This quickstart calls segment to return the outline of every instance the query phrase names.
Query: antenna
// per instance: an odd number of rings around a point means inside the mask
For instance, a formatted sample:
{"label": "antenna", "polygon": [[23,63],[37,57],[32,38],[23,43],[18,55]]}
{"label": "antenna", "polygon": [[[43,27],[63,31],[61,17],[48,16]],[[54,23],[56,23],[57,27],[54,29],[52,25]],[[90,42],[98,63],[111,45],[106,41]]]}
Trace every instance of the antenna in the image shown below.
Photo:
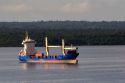
{"label": "antenna", "polygon": [[25,39],[29,39],[29,36],[27,30],[25,33]]}

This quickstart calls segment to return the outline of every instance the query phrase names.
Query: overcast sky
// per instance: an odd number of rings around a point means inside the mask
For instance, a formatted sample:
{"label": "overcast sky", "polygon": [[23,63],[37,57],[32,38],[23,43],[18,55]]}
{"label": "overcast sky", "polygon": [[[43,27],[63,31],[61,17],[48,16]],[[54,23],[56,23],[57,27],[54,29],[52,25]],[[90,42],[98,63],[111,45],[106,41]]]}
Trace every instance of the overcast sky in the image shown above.
{"label": "overcast sky", "polygon": [[101,20],[110,21],[125,21],[125,0],[0,0],[0,21],[32,21],[49,20],[75,20],[92,21],[103,21]]}

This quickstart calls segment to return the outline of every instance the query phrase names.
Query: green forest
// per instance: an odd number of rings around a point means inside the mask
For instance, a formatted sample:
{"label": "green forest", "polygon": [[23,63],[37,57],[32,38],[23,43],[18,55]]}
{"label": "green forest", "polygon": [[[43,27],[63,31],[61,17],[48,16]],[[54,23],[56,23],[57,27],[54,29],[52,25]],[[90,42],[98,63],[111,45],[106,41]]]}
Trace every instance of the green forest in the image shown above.
{"label": "green forest", "polygon": [[44,40],[45,36],[47,36],[49,40],[49,44],[61,44],[61,40],[62,38],[66,40],[65,41],[66,45],[70,45],[70,44],[79,46],[82,45],[125,45],[125,22],[123,21],[102,21],[98,22],[80,21],[37,21],[35,22],[0,22],[0,47],[15,47],[22,46],[21,43],[25,36],[25,32],[27,31],[28,32],[30,37],[36,41],[36,46],[44,46]]}

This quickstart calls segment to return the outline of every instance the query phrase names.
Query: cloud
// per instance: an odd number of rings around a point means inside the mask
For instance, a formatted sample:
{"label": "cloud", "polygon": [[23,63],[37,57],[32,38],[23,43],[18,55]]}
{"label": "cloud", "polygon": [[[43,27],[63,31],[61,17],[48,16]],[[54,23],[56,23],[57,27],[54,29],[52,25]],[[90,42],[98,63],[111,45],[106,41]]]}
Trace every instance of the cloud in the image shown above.
{"label": "cloud", "polygon": [[86,11],[90,10],[90,6],[89,3],[85,2],[81,2],[83,3],[68,3],[62,7],[62,11],[64,12],[73,13],[77,13],[88,12]]}
{"label": "cloud", "polygon": [[0,21],[13,21],[17,20],[25,21],[42,20],[78,20],[91,20],[89,21],[96,20],[125,20],[125,10],[124,12],[125,4],[125,0],[0,0]]}
{"label": "cloud", "polygon": [[0,10],[6,12],[14,12],[19,13],[24,12],[31,9],[32,8],[24,4],[10,4],[8,5],[2,5],[0,6]]}

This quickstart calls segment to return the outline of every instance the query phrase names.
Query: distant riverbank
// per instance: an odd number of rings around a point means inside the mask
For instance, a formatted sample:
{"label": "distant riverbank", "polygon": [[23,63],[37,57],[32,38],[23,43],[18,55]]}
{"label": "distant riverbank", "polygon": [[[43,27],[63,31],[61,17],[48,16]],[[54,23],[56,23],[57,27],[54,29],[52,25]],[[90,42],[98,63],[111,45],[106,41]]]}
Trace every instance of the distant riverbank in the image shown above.
{"label": "distant riverbank", "polygon": [[50,45],[51,44],[61,44],[61,40],[62,38],[65,39],[66,46],[71,44],[79,46],[84,45],[125,45],[125,23],[124,21],[120,22],[115,21],[111,22],[106,22],[104,21],[100,22],[96,22],[78,21],[50,21],[46,22],[42,21],[39,22],[0,22],[0,47],[15,47],[22,46],[21,43],[25,36],[25,32],[28,31],[31,38],[37,41],[36,46],[44,46],[44,37],[47,36],[48,36]]}

